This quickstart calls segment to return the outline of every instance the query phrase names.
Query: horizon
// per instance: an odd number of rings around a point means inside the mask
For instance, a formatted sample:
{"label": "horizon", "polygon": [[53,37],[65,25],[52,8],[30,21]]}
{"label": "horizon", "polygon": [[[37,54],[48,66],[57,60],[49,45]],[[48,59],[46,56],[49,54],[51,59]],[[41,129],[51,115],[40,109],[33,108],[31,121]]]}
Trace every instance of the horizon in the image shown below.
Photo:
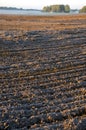
{"label": "horizon", "polygon": [[37,3],[34,3],[34,0],[31,0],[31,2],[27,0],[22,1],[20,0],[7,0],[9,1],[5,0],[0,0],[0,7],[13,7],[17,8],[30,9],[43,9],[44,6],[48,6],[58,4],[62,4],[67,5],[68,4],[69,5],[71,9],[80,9],[84,6],[86,5],[86,0],[81,0],[83,1],[79,0],[78,0],[78,4],[76,1],[75,3],[75,0],[70,1],[72,0],[52,0],[54,1],[50,0],[45,1],[47,0],[37,0]]}

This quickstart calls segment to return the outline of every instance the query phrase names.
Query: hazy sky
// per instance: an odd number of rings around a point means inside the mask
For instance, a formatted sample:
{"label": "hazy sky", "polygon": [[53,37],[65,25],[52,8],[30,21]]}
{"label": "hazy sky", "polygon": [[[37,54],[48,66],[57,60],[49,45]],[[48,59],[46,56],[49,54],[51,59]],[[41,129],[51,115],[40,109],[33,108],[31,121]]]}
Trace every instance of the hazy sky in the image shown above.
{"label": "hazy sky", "polygon": [[29,9],[33,8],[37,9],[41,9],[45,6],[47,5],[58,4],[69,4],[72,9],[76,9],[77,7],[77,9],[82,8],[85,4],[86,6],[86,0],[0,0],[0,6],[14,7],[23,8],[31,8]]}

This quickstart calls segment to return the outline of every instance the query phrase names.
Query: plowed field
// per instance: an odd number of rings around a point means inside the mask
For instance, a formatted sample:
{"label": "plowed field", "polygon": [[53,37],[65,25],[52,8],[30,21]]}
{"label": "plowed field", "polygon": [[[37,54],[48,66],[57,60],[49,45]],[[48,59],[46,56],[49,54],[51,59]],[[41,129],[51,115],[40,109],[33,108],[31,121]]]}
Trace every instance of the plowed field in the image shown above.
{"label": "plowed field", "polygon": [[4,15],[0,15],[0,130],[86,130],[86,15],[54,16],[50,16],[46,17],[42,16],[20,16]]}

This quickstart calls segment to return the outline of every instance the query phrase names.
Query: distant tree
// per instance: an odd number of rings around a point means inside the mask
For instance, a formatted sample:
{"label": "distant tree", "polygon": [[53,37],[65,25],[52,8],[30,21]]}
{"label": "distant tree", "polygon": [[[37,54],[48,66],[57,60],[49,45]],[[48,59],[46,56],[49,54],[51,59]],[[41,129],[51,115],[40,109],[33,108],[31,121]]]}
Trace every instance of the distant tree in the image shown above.
{"label": "distant tree", "polygon": [[81,8],[79,12],[82,13],[86,13],[86,6],[83,6],[82,9]]}
{"label": "distant tree", "polygon": [[64,5],[60,5],[60,12],[65,12],[65,6]]}
{"label": "distant tree", "polygon": [[65,5],[65,12],[68,13],[70,12],[70,6],[69,5]]}
{"label": "distant tree", "polygon": [[60,12],[60,6],[58,5],[52,5],[51,7],[51,11],[54,12]]}
{"label": "distant tree", "polygon": [[43,11],[46,12],[50,12],[51,11],[51,7],[49,6],[45,6],[44,8],[43,6]]}
{"label": "distant tree", "polygon": [[42,10],[46,12],[47,11],[47,7],[45,5]]}

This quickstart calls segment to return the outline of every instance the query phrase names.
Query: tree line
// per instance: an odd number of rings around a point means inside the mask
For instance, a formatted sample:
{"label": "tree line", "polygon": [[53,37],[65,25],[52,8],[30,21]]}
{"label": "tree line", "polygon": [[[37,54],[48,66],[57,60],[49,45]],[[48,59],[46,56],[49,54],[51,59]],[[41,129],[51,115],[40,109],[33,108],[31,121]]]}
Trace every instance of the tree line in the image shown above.
{"label": "tree line", "polygon": [[[47,12],[62,12],[69,13],[71,10],[69,5],[51,5],[49,6],[44,6],[42,10],[42,11]],[[83,6],[79,11],[79,13],[86,13],[86,6]]]}
{"label": "tree line", "polygon": [[68,5],[49,5],[51,6],[47,6],[43,7],[43,11],[46,12],[64,12],[69,13],[70,11],[70,6]]}
{"label": "tree line", "polygon": [[10,7],[0,7],[0,9],[5,10],[3,9],[8,10],[24,10],[22,8]]}

